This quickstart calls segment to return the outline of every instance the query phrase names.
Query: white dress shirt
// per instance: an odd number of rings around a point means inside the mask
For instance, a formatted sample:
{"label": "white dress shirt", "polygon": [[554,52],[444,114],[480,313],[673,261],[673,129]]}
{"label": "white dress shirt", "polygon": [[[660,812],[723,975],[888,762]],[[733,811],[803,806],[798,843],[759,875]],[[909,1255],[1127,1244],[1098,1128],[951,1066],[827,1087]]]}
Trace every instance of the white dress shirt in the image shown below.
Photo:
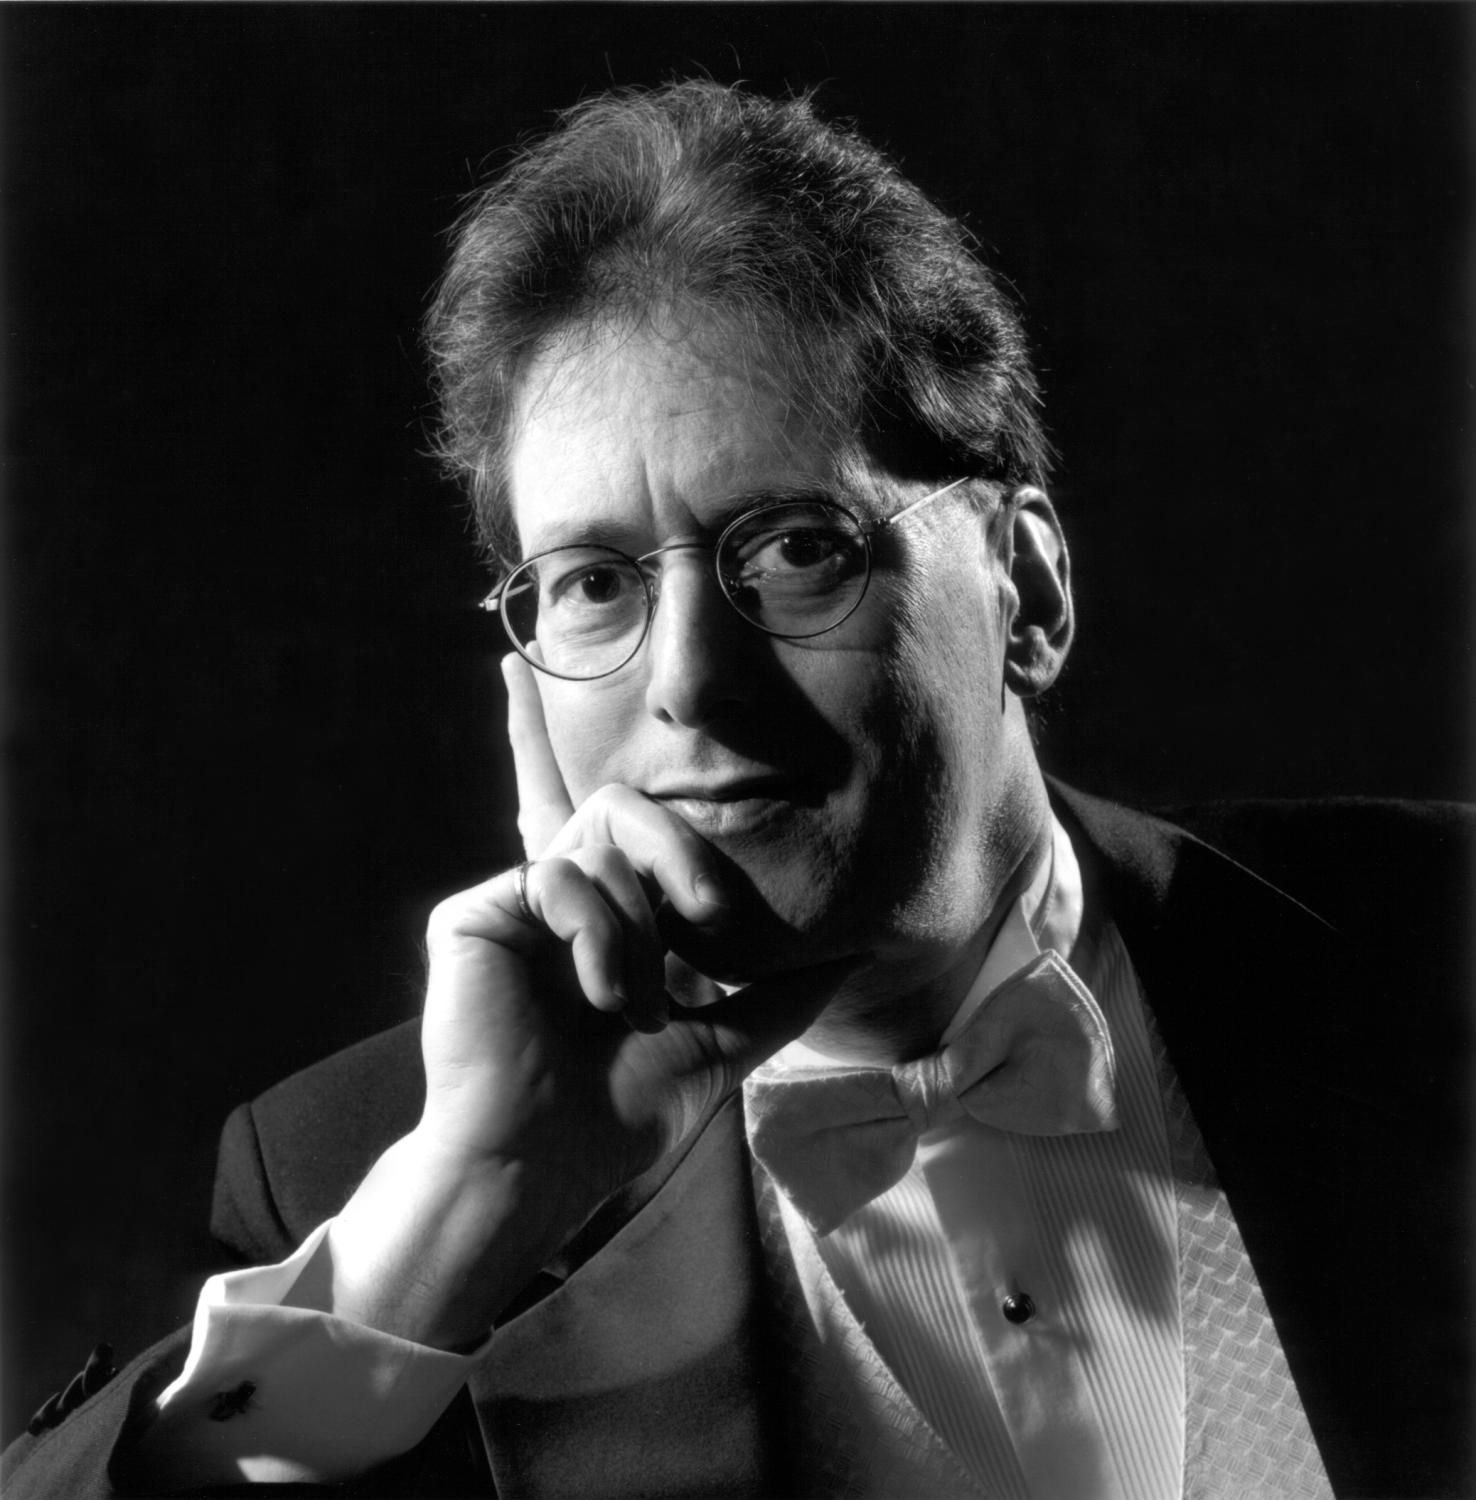
{"label": "white dress shirt", "polygon": [[[985,1495],[1056,1500],[1170,1500],[1181,1492],[1184,1448],[1184,1390],[1175,1207],[1168,1147],[1141,1008],[1132,995],[1097,995],[1112,1038],[1119,1128],[1113,1132],[1044,1137],[1010,1134],[965,1117],[922,1136],[913,1165],[902,1181],[818,1240],[786,1202],[784,1220],[804,1283],[828,1278],[913,1403]],[[1051,853],[1003,922],[983,966],[944,1037],[945,1045],[1000,985],[1047,950],[1071,956],[1082,924],[1082,879],[1069,840],[1057,823]],[[756,1076],[780,1077],[838,1066],[798,1041],[767,1062]],[[813,1309],[826,1305],[830,1287],[805,1285]]]}

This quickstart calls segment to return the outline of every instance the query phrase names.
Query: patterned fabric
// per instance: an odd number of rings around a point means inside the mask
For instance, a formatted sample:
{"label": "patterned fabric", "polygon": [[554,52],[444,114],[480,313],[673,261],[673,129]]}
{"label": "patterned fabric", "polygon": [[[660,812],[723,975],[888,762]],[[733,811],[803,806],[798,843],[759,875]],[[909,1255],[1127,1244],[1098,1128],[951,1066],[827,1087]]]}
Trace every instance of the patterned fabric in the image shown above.
{"label": "patterned fabric", "polygon": [[[1149,1011],[1144,1007],[1158,1070],[1177,1192],[1181,1266],[1181,1299],[1184,1311],[1186,1403],[1185,1500],[1323,1500],[1333,1493],[1255,1273],[1185,1097]],[[1128,968],[1127,956],[1119,940],[1108,962]]]}

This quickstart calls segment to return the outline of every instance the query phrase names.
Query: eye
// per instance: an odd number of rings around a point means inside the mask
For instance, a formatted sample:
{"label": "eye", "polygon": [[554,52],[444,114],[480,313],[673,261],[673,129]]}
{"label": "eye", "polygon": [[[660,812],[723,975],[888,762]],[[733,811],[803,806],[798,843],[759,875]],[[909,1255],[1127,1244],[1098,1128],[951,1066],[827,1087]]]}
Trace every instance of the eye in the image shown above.
{"label": "eye", "polygon": [[545,570],[541,579],[542,605],[545,609],[591,609],[617,606],[642,593],[639,575],[631,565],[618,558],[591,558],[572,558]]}
{"label": "eye", "polygon": [[866,534],[844,508],[826,503],[805,502],[768,506],[743,518],[722,537],[717,562],[723,587],[732,606],[753,623],[771,634],[800,639],[822,634],[844,620],[858,604],[870,573]]}
{"label": "eye", "polygon": [[649,619],[649,591],[635,560],[613,549],[595,546],[574,546],[548,551],[524,562],[511,576],[501,595],[502,616],[511,639],[525,658],[552,675],[575,680],[593,679],[617,670],[638,649]]}
{"label": "eye", "polygon": [[585,570],[566,585],[567,590],[580,599],[593,604],[603,604],[612,602],[620,596],[624,581],[618,568],[608,565]]}
{"label": "eye", "polygon": [[828,515],[815,518],[813,514],[765,525],[731,539],[721,564],[730,588],[829,587],[865,570],[864,540],[854,530],[835,523]]}
{"label": "eye", "polygon": [[823,565],[843,550],[844,537],[833,528],[809,528],[788,531],[772,537],[763,549],[765,566],[807,569]]}

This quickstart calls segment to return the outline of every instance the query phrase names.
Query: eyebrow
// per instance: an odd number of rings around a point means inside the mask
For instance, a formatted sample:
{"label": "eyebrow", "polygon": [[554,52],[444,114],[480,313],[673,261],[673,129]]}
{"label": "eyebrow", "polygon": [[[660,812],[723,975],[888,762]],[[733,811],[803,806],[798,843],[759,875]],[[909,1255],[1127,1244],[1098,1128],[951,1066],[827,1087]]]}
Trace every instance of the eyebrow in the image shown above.
{"label": "eyebrow", "polygon": [[[746,512],[771,504],[797,502],[841,503],[832,488],[811,480],[791,483],[780,482],[725,496],[709,521],[695,530],[715,538],[730,523]],[[535,534],[535,544],[526,552],[524,560],[564,546],[604,546],[635,555],[642,532],[640,527],[613,519],[571,520],[554,524],[547,530]]]}

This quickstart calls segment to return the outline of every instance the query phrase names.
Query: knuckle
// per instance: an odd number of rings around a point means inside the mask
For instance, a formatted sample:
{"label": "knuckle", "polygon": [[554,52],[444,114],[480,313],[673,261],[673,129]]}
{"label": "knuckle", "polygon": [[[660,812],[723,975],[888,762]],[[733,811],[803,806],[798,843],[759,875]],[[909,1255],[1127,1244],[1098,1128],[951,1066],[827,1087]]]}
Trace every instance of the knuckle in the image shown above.
{"label": "knuckle", "polygon": [[615,845],[608,843],[586,845],[579,852],[579,864],[592,879],[619,879],[632,873],[632,866],[626,853]]}
{"label": "knuckle", "polygon": [[560,926],[587,904],[587,897],[592,888],[590,880],[581,867],[580,859],[577,853],[566,855],[548,855],[534,862],[529,871],[529,887],[535,911],[545,920]]}
{"label": "knuckle", "polygon": [[634,794],[630,788],[620,783],[606,783],[595,790],[586,800],[584,806],[592,816],[603,816],[611,812],[618,812]]}
{"label": "knuckle", "polygon": [[530,866],[529,875],[530,884],[536,883],[549,890],[565,887],[572,882],[582,883],[583,876],[577,859],[568,855],[559,854],[546,856],[536,861]]}
{"label": "knuckle", "polygon": [[427,945],[433,950],[463,933],[469,912],[468,893],[459,893],[439,901],[431,911],[427,920],[426,933]]}
{"label": "knuckle", "polygon": [[584,907],[568,921],[560,935],[562,940],[579,952],[593,956],[616,949],[621,941],[621,928],[613,914],[601,903]]}

